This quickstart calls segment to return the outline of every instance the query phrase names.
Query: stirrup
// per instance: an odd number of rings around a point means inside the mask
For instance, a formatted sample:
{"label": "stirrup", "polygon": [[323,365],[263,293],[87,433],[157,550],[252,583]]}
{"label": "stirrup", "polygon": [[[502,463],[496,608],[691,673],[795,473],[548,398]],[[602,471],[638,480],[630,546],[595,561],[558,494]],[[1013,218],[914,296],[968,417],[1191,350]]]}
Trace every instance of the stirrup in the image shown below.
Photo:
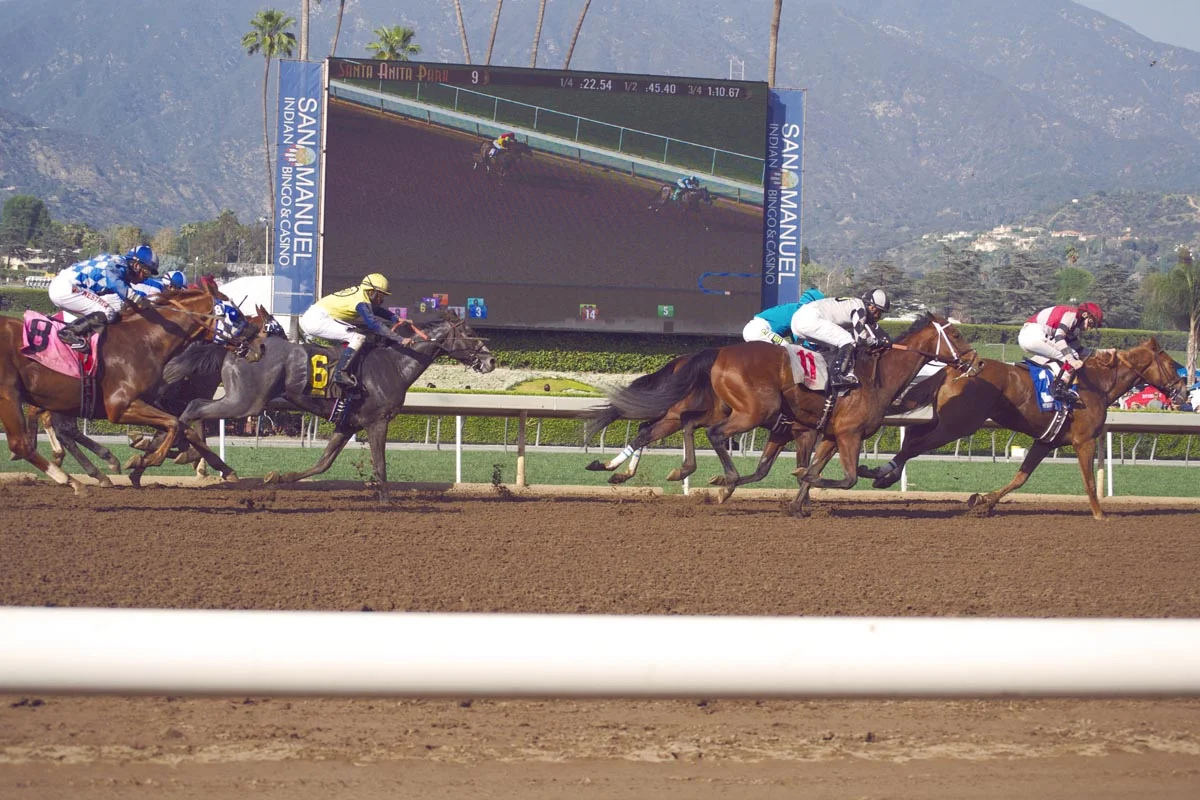
{"label": "stirrup", "polygon": [[89,348],[88,340],[73,333],[68,333],[65,337],[60,331],[59,339],[71,349],[78,352],[86,352]]}
{"label": "stirrup", "polygon": [[356,375],[348,372],[335,372],[332,379],[335,384],[348,389],[358,387],[358,379]]}

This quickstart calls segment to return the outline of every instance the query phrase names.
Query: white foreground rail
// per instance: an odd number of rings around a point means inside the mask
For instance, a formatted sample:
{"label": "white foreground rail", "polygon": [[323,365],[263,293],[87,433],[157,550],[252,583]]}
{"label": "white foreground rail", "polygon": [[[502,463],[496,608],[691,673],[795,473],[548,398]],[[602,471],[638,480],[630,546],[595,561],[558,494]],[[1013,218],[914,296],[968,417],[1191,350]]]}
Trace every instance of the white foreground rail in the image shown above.
{"label": "white foreground rail", "polygon": [[540,615],[22,608],[0,607],[0,692],[303,696],[728,698],[737,697],[937,697],[1200,696],[1200,620],[1168,619],[831,618]]}

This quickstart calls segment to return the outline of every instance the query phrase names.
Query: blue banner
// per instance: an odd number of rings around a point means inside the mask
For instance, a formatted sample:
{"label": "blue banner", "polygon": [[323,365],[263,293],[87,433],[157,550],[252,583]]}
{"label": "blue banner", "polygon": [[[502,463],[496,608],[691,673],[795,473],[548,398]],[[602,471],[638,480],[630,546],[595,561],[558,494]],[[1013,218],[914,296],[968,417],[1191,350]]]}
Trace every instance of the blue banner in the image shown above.
{"label": "blue banner", "polygon": [[763,265],[761,291],[761,302],[764,309],[784,303],[798,302],[800,294],[802,156],[805,94],[803,90],[771,90],[768,108],[763,228]]}
{"label": "blue banner", "polygon": [[321,157],[321,131],[323,94],[322,63],[282,60],[280,64],[276,148],[273,263],[274,269],[273,314],[300,314],[314,302],[317,288],[318,222]]}

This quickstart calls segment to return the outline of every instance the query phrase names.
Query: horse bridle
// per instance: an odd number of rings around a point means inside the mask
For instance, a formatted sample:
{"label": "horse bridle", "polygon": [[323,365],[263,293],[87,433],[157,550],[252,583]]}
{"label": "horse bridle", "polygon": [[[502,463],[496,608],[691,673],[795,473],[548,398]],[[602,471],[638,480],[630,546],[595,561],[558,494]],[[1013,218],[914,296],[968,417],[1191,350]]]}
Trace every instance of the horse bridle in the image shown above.
{"label": "horse bridle", "polygon": [[[938,331],[938,343],[935,351],[931,353],[908,345],[896,343],[891,344],[892,348],[916,353],[924,357],[929,361],[941,361],[962,371],[966,377],[979,371],[981,365],[977,358],[967,358],[978,353],[973,347],[959,354],[946,331],[953,324],[948,322],[943,324],[931,320],[930,324]],[[949,359],[941,356],[943,342],[950,355]]]}
{"label": "horse bridle", "polygon": [[[1169,399],[1175,407],[1181,406],[1187,400],[1187,387],[1185,379],[1177,375],[1171,384]],[[1118,351],[1114,351],[1117,360],[1135,373],[1142,382],[1164,391],[1168,391],[1159,386],[1146,375],[1144,370],[1140,369]],[[1152,355],[1152,363],[1157,363],[1159,353],[1164,352],[1161,348],[1157,348]]]}
{"label": "horse bridle", "polygon": [[[161,301],[163,305],[168,305],[183,314],[200,320],[200,328],[190,338],[198,338],[203,335],[210,341],[220,344],[228,348],[240,357],[245,357],[249,352],[251,345],[261,332],[260,328],[246,320],[243,326],[242,333],[233,337],[229,337],[219,333],[218,326],[220,317],[213,312],[195,312],[182,306],[177,300],[171,297],[164,297]],[[250,336],[245,335],[248,331],[253,331],[254,335]]]}
{"label": "horse bridle", "polygon": [[462,319],[452,320],[448,318],[445,321],[449,329],[450,334],[456,334],[455,338],[459,340],[467,340],[474,343],[473,348],[461,347],[449,347],[442,341],[431,337],[412,324],[413,330],[423,339],[438,347],[444,355],[456,358],[458,353],[466,352],[471,358],[470,367],[476,371],[481,371],[486,338],[477,336],[463,336],[459,330],[467,325],[467,321]]}

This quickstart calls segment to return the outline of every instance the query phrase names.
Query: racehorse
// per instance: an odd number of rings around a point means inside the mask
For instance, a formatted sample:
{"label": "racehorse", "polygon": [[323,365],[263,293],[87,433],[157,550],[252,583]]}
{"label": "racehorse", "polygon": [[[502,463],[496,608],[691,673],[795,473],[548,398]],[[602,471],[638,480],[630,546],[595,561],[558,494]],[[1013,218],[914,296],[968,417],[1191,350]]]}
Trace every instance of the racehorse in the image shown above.
{"label": "racehorse", "polygon": [[701,203],[711,207],[713,203],[713,199],[706,186],[695,189],[682,189],[665,183],[653,196],[647,208],[657,212],[663,208],[668,202],[675,201],[684,212],[699,212]]}
{"label": "racehorse", "polygon": [[[125,311],[120,322],[106,327],[97,382],[97,407],[85,410],[91,415],[103,416],[115,423],[152,426],[168,433],[160,447],[146,456],[134,456],[127,466],[138,469],[161,464],[173,439],[182,432],[222,477],[236,479],[235,473],[193,433],[182,429],[179,419],[140,398],[161,378],[164,364],[190,342],[204,336],[211,337],[216,319],[212,313],[213,295],[208,289],[195,289],[157,298],[145,310]],[[22,404],[74,417],[81,416],[83,388],[80,379],[50,369],[20,353],[23,320],[8,318],[0,320],[0,419],[6,431],[10,452],[28,462],[60,484],[69,485],[79,494],[84,486],[37,452],[36,437],[30,436]]]}
{"label": "racehorse", "polygon": [[1139,380],[1162,390],[1177,408],[1187,399],[1186,381],[1177,374],[1174,360],[1152,338],[1126,350],[1101,350],[1089,355],[1074,385],[1079,398],[1070,414],[1070,420],[1052,437],[1043,439],[1055,417],[1055,411],[1042,411],[1029,370],[999,361],[986,361],[970,377],[939,372],[916,386],[898,407],[905,411],[932,403],[934,421],[907,429],[904,444],[894,460],[878,468],[860,468],[859,476],[874,479],[874,486],[882,489],[898,481],[905,464],[912,458],[977,431],[990,418],[1003,428],[1033,436],[1034,440],[1015,477],[1005,488],[982,495],[972,495],[967,504],[989,514],[1002,497],[1021,487],[1052,449],[1069,444],[1075,451],[1094,519],[1103,519],[1093,473],[1096,439],[1104,428],[1108,407]]}
{"label": "racehorse", "polygon": [[[850,488],[856,483],[860,443],[879,429],[890,402],[907,386],[923,364],[933,359],[960,366],[974,351],[954,326],[942,318],[925,314],[887,350],[862,352],[857,358],[855,370],[862,384],[835,397],[796,384],[786,348],[763,342],[745,342],[700,352],[684,363],[669,378],[639,394],[645,418],[655,419],[708,384],[723,418],[707,427],[707,435],[723,466],[724,475],[713,482],[724,487],[721,500],[727,500],[737,486],[750,481],[738,474],[727,449],[729,438],[758,427],[771,427],[774,433],[754,475],[765,474],[787,439],[781,434],[784,430],[797,441],[799,462],[802,430],[816,430],[817,441],[810,466],[802,462],[794,473],[800,481],[800,489],[790,508],[801,514],[807,505],[810,486]],[[841,481],[818,477],[835,451],[839,451],[845,477]]]}
{"label": "racehorse", "polygon": [[522,156],[532,157],[535,151],[526,143],[515,139],[510,141],[505,149],[501,150],[492,158],[488,154],[492,147],[492,140],[484,140],[480,146],[473,151],[473,157],[472,170],[478,169],[481,165],[487,174],[494,172],[502,180],[514,174],[518,167]]}
{"label": "racehorse", "polygon": [[[668,474],[667,481],[681,481],[696,471],[695,429],[707,427],[723,419],[726,413],[709,384],[703,384],[664,411],[652,401],[662,390],[662,386],[692,359],[693,354],[674,358],[658,371],[637,378],[627,387],[611,394],[608,404],[595,408],[586,417],[585,442],[617,419],[648,419],[640,425],[634,439],[618,455],[606,462],[594,460],[585,467],[592,471],[613,471],[628,460],[627,471],[611,475],[608,482],[615,485],[623,484],[634,477],[646,446],[681,431],[684,448],[683,464]],[[815,432],[787,424],[770,429],[767,442],[753,475],[739,477],[737,485],[756,482],[765,478],[778,455],[789,441],[796,440],[797,466],[806,466],[815,440]],[[725,476],[716,476],[709,481],[714,485],[725,485]]]}
{"label": "racehorse", "polygon": [[[51,448],[51,461],[61,467],[68,452],[101,487],[112,487],[112,481],[84,455],[80,448],[86,448],[107,464],[110,471],[115,474],[121,471],[120,463],[107,447],[82,433],[75,417],[37,409],[37,422],[45,429]],[[153,405],[178,417],[185,409],[188,402],[199,397],[212,398],[220,382],[219,370],[210,375],[199,375],[171,384],[161,380],[143,397]],[[237,345],[239,355],[254,349],[261,354],[261,340],[269,334],[272,317],[263,307],[257,306],[255,315],[246,319],[257,331],[255,338]],[[131,447],[147,452],[157,446],[157,439],[145,434],[131,434]],[[223,358],[231,346],[226,342],[207,342],[195,341],[188,348],[209,348]],[[198,476],[206,474],[207,461],[199,460],[195,468]],[[200,437],[204,437],[203,423],[195,423],[192,427]]]}
{"label": "racehorse", "polygon": [[[482,339],[453,312],[446,312],[417,327],[407,320],[415,336],[408,346],[386,340],[359,355],[358,394],[338,421],[325,449],[314,466],[299,472],[280,474],[271,471],[264,479],[266,483],[288,483],[325,472],[358,430],[366,429],[374,470],[374,478],[382,498],[387,498],[386,439],[388,422],[402,409],[408,389],[439,355],[449,356],[484,374],[495,369],[495,360]],[[218,372],[226,391],[222,399],[193,399],[180,418],[186,424],[199,420],[255,416],[268,407],[288,407],[329,417],[335,401],[319,390],[328,379],[329,365],[337,363],[340,349],[308,346],[277,339],[267,339],[261,359],[253,364],[227,355],[219,359],[203,351],[185,352],[168,366],[163,378],[171,383],[185,376]]]}

